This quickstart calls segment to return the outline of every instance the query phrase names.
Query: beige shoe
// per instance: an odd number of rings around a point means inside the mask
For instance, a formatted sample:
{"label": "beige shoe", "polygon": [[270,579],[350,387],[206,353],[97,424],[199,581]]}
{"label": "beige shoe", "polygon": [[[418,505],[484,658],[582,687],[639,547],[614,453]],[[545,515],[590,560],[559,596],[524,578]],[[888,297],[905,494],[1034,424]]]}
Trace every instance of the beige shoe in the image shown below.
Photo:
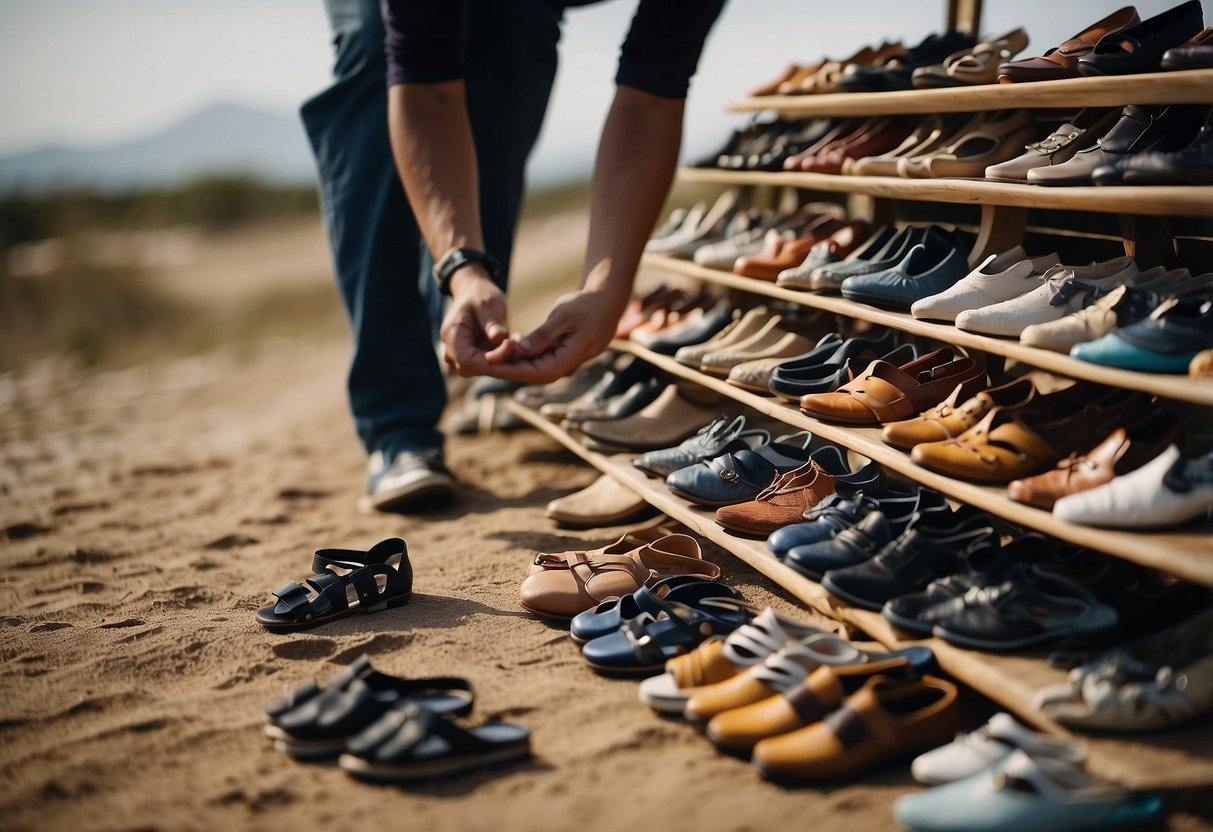
{"label": "beige shoe", "polygon": [[786,357],[772,357],[759,359],[742,363],[735,366],[729,371],[727,379],[728,383],[748,391],[764,394],[770,393],[769,384],[772,373],[781,365],[790,359]]}
{"label": "beige shoe", "polygon": [[[1068,354],[1074,345],[1102,338],[1119,326],[1142,317],[1150,311],[1150,295],[1135,294],[1129,298],[1124,297],[1130,290],[1129,286],[1122,284],[1096,300],[1090,305],[1061,319],[1026,327],[1021,335],[1021,343],[1038,348]],[[1167,272],[1163,266],[1140,273],[1132,282],[1134,291],[1142,286],[1158,287],[1146,290],[1151,292],[1174,291],[1174,284],[1190,276],[1185,268]]]}
{"label": "beige shoe", "polygon": [[[561,526],[580,528],[608,526],[633,522],[644,518],[654,511],[647,502],[609,476],[603,475],[584,489],[549,502],[546,509],[547,516]],[[636,548],[634,543],[627,548]]]}
{"label": "beige shoe", "polygon": [[716,416],[723,397],[701,388],[688,386],[685,390],[671,384],[651,403],[633,415],[617,420],[583,422],[580,427],[581,432],[591,439],[597,450],[642,452],[672,447],[693,435]]}
{"label": "beige shoe", "polygon": [[675,355],[675,360],[682,364],[698,369],[703,356],[712,351],[725,348],[747,340],[759,333],[772,319],[778,317],[763,305],[750,310],[732,323],[714,337],[700,344],[680,348]]}
{"label": "beige shoe", "polygon": [[700,369],[708,374],[724,378],[728,376],[733,367],[747,362],[769,358],[778,358],[787,359],[797,357],[813,349],[814,341],[794,333],[776,330],[773,335],[755,343],[740,346],[734,350],[709,354],[705,356]]}

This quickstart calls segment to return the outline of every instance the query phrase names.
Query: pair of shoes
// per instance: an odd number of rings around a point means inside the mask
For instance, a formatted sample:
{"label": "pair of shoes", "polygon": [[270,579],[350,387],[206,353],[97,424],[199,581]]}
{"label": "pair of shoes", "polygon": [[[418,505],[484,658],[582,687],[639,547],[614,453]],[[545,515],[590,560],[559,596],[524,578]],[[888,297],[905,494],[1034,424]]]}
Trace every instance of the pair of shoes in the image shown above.
{"label": "pair of shoes", "polygon": [[966,311],[994,305],[1022,295],[1037,287],[1045,272],[1060,263],[1056,253],[1031,259],[1020,245],[1000,254],[991,254],[976,268],[942,291],[914,301],[909,309],[914,318],[955,322],[958,315]]}
{"label": "pair of shoes", "polygon": [[864,46],[849,57],[841,60],[823,59],[817,63],[806,65],[791,65],[773,80],[751,90],[751,96],[824,94],[838,91],[837,83],[848,65],[881,65],[890,57],[905,52],[904,46],[897,42],[884,42],[878,47]]}
{"label": "pair of shoes", "polygon": [[952,238],[931,228],[926,233],[922,242],[915,244],[897,264],[887,269],[847,278],[840,285],[840,291],[844,298],[895,310],[909,310],[915,302],[946,290],[968,273],[967,252]]}
{"label": "pair of shoes", "polygon": [[521,604],[526,609],[544,617],[568,620],[610,598],[620,597],[674,575],[694,575],[714,580],[720,576],[719,567],[702,559],[702,552],[696,539],[680,532],[661,536],[626,551],[618,551],[626,542],[626,537],[612,546],[597,550],[538,555],[520,589]]}
{"label": "pair of shoes", "polygon": [[257,611],[254,618],[267,630],[274,633],[293,632],[308,629],[346,617],[356,612],[369,613],[400,606],[409,602],[412,596],[413,574],[405,540],[389,537],[366,551],[347,549],[318,549],[314,554],[311,567],[315,574],[304,582],[305,587],[290,581],[274,592],[276,602]]}
{"label": "pair of shoes", "polygon": [[920,67],[914,71],[911,80],[915,88],[926,89],[992,84],[998,82],[998,67],[1011,59],[1028,47],[1029,38],[1025,30],[1020,26],[999,37],[979,43],[975,46],[957,51],[937,65]]}
{"label": "pair of shoes", "polygon": [[804,521],[781,527],[767,537],[768,548],[777,559],[782,559],[794,548],[831,539],[848,528],[856,524],[879,506],[875,498],[861,490],[846,493],[836,492],[826,497],[814,507],[805,510],[800,517]]}
{"label": "pair of shoes", "polygon": [[470,714],[474,703],[472,688],[465,678],[449,677],[409,680],[375,671],[364,654],[322,689],[315,681],[303,684],[267,708],[268,723],[264,730],[278,749],[299,760],[338,758],[339,767],[359,779],[384,782],[404,782],[453,775],[518,761],[530,757],[529,731],[523,726],[494,720],[474,726],[460,725],[454,718]]}
{"label": "pair of shoes", "polygon": [[697,505],[718,507],[752,500],[780,476],[801,467],[813,457],[809,447],[812,437],[807,431],[777,439],[753,450],[747,447],[733,451],[726,450],[713,457],[674,471],[666,477],[666,485],[672,493]]}
{"label": "pair of shoes", "polygon": [[846,226],[835,212],[820,215],[804,227],[797,236],[790,238],[779,235],[770,236],[764,248],[756,254],[739,257],[732,266],[732,272],[743,276],[774,282],[780,273],[803,263],[814,246],[826,241]]}
{"label": "pair of shoes", "polygon": [[697,369],[701,368],[704,357],[712,353],[744,345],[753,340],[764,337],[772,330],[778,327],[781,320],[779,316],[763,305],[748,310],[745,314],[738,317],[714,336],[700,343],[683,346],[675,352],[675,359],[678,363]]}
{"label": "pair of shoes", "polygon": [[755,449],[769,443],[772,437],[768,431],[760,429],[746,430],[746,416],[738,416],[732,419],[722,414],[676,447],[650,451],[633,460],[633,466],[651,476],[664,478],[675,471],[716,457],[724,453]]}
{"label": "pair of shoes", "polygon": [[867,251],[876,251],[897,233],[897,228],[887,225],[874,229],[860,224],[848,224],[811,248],[809,254],[800,265],[780,272],[775,281],[777,286],[792,289],[811,289],[811,277],[813,272],[820,268],[854,258],[863,257]]}
{"label": "pair of shoes", "polygon": [[882,64],[870,66],[848,65],[838,83],[838,89],[847,92],[872,92],[913,89],[912,77],[916,69],[941,63],[956,52],[974,47],[977,40],[969,34],[957,31],[930,35],[913,47],[900,54],[891,56]]}
{"label": "pair of shoes", "polygon": [[369,460],[366,477],[366,494],[359,503],[364,513],[373,510],[388,512],[404,510],[454,498],[455,480],[445,465],[441,449],[399,451],[389,458],[383,450],[374,451]]}
{"label": "pair of shoes", "polygon": [[894,345],[898,334],[891,329],[872,337],[859,337],[833,342],[824,349],[781,363],[771,372],[767,386],[768,391],[783,400],[797,402],[806,394],[832,392],[850,381],[875,359],[899,365],[918,359],[918,351],[912,344]]}
{"label": "pair of shoes", "polygon": [[1213,347],[1213,295],[1204,290],[1170,298],[1162,302],[1145,318],[1116,329],[1096,340],[1076,344],[1070,351],[1071,356],[1081,361],[1130,370],[1157,373],[1184,373],[1198,354]]}
{"label": "pair of shoes", "polygon": [[1061,44],[1046,51],[1044,55],[1005,62],[998,67],[998,80],[1002,83],[1019,83],[1080,77],[1079,62],[1082,58],[1090,56],[1103,37],[1123,32],[1142,22],[1134,6],[1126,6],[1112,13]]}
{"label": "pair of shoes", "polygon": [[838,291],[847,279],[895,268],[903,262],[913,247],[924,242],[934,226],[922,227],[908,226],[891,234],[873,235],[870,241],[857,249],[841,261],[814,268],[807,277],[799,275],[793,284],[790,279],[783,284],[790,288],[815,291]]}
{"label": "pair of shoes", "polygon": [[1080,151],[1090,147],[1101,138],[1120,120],[1121,110],[1117,108],[1086,108],[1081,110],[1069,121],[1062,124],[1045,138],[1027,145],[1023,155],[986,167],[985,178],[997,181],[1024,183],[1028,181],[1029,172],[1035,169],[1064,164]]}
{"label": "pair of shoes", "polygon": [[1034,126],[1030,112],[1026,110],[999,110],[972,116],[949,136],[931,136],[931,147],[914,149],[897,158],[897,176],[907,178],[982,177],[988,168],[1016,157],[1033,138]]}
{"label": "pair of shoes", "polygon": [[654,399],[639,410],[620,418],[582,421],[579,426],[580,432],[591,441],[586,444],[596,450],[608,453],[621,451],[642,452],[664,448],[681,442],[694,434],[715,411],[724,398],[718,394],[695,385],[681,385],[671,383]]}

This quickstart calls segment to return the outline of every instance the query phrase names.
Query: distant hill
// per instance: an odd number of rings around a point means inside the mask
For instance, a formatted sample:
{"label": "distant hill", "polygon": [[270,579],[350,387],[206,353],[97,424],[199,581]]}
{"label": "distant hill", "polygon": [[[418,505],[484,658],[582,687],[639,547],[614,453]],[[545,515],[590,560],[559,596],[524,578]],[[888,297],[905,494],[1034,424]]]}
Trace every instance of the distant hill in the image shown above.
{"label": "distant hill", "polygon": [[134,188],[171,185],[209,174],[248,174],[275,184],[297,184],[312,181],[316,173],[304,131],[296,114],[259,109],[242,104],[224,102],[213,104],[160,131],[129,141],[91,148],[83,147],[48,146],[0,158],[0,193],[18,189],[41,192],[79,186],[103,189]]}

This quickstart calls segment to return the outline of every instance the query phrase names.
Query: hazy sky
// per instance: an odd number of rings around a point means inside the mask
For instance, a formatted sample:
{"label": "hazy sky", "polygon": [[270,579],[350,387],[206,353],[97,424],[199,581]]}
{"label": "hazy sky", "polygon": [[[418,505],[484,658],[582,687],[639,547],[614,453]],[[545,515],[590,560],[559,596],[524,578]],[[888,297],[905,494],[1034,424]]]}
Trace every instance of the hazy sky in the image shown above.
{"label": "hazy sky", "polygon": [[[325,84],[331,56],[321,0],[0,0],[0,153],[54,140],[74,144],[94,144],[127,138],[164,125],[216,99],[232,98],[290,110]],[[738,118],[723,114],[722,105],[793,60],[809,60],[823,53],[838,55],[885,36],[914,41],[943,24],[943,0],[853,0],[847,4],[817,0],[731,0],[709,41],[688,105],[687,153],[700,152],[716,142]],[[610,99],[617,50],[635,5],[634,0],[614,0],[568,13],[561,50],[561,71],[534,167],[541,173],[567,173],[585,166],[592,157],[597,129]],[[1023,24],[1031,36],[1030,55],[1052,46],[1120,5],[1106,0],[987,0],[983,30],[993,35]],[[1137,4],[1143,17],[1173,6],[1173,0]]]}

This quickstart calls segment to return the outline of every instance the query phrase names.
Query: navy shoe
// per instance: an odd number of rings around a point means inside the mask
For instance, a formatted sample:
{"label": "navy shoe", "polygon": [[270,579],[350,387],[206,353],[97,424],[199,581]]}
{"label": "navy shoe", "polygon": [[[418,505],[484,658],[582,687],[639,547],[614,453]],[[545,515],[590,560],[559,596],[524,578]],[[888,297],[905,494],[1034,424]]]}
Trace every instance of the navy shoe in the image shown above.
{"label": "navy shoe", "polygon": [[895,266],[883,271],[848,278],[840,285],[843,297],[881,307],[908,311],[914,302],[943,292],[969,273],[965,252],[958,247],[955,240],[933,228],[927,232],[923,242],[913,246],[902,261]]}
{"label": "navy shoe", "polygon": [[629,595],[620,598],[603,602],[593,609],[582,612],[573,618],[570,625],[570,634],[574,642],[582,644],[617,631],[629,622],[645,615],[657,618],[665,609],[659,604],[659,598],[667,603],[695,604],[707,598],[727,598],[738,600],[742,597],[737,590],[723,583],[692,575],[676,575],[660,580],[651,587],[644,587]]}
{"label": "navy shoe", "polygon": [[827,540],[860,521],[868,512],[877,508],[877,502],[860,491],[849,494],[837,492],[828,496],[820,503],[804,512],[805,522],[783,527],[772,533],[767,540],[768,547],[777,558],[782,558],[793,548]]}
{"label": "navy shoe", "polygon": [[389,461],[383,451],[376,451],[369,460],[366,478],[367,495],[362,502],[363,509],[391,512],[409,508],[417,504],[451,499],[454,495],[456,481],[444,464],[442,452],[436,448],[417,451],[401,451]]}
{"label": "navy shoe", "polygon": [[808,446],[812,436],[805,431],[802,445],[779,440],[752,451],[747,449],[732,453],[725,453],[710,460],[677,470],[665,479],[671,492],[698,505],[719,507],[752,500],[778,476],[797,469],[809,461],[811,454]]}

